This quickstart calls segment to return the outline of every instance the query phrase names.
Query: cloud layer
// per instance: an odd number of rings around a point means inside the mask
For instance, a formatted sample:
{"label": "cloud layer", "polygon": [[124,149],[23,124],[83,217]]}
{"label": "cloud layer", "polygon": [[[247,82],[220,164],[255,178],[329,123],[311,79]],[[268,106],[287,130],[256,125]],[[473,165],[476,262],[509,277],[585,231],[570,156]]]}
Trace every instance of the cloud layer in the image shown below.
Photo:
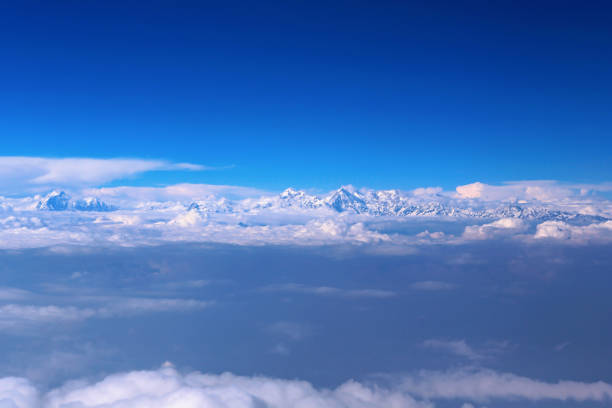
{"label": "cloud layer", "polygon": [[602,382],[588,383],[572,381],[549,383],[507,373],[501,373],[491,370],[474,370],[466,369],[443,372],[421,372],[414,375],[393,377],[391,387],[352,381],[347,382],[334,389],[319,389],[304,381],[275,379],[266,377],[244,377],[227,373],[219,375],[198,373],[181,374],[169,363],[165,363],[160,369],[151,371],[136,371],[111,375],[96,383],[74,381],[44,394],[40,392],[26,379],[10,377],[0,379],[0,404],[7,407],[26,408],[129,408],[149,407],[274,408],[433,408],[436,400],[451,399],[466,403],[502,400],[535,401],[545,400],[560,401],[609,401],[612,397],[612,385]]}
{"label": "cloud layer", "polygon": [[[458,187],[456,192],[446,192],[436,188],[417,189],[413,191],[357,189],[347,186],[320,196],[289,188],[278,195],[246,187],[214,185],[184,184],[162,187],[134,187],[86,188],[71,194],[55,191],[45,195],[0,198],[0,248],[12,249],[69,245],[92,246],[125,245],[136,246],[180,242],[213,242],[243,245],[337,245],[346,244],[366,246],[371,250],[406,253],[424,245],[455,245],[486,240],[510,240],[530,244],[550,242],[579,245],[612,242],[612,202],[596,193],[609,189],[606,184],[595,186],[569,186],[551,182],[518,182],[500,186],[491,186],[479,183]],[[98,172],[98,165],[92,165],[92,172],[84,171],[82,177],[89,179],[111,177],[110,173]],[[133,169],[185,166],[141,161]],[[44,179],[61,180],[66,167],[58,165],[61,171],[49,170]],[[94,159],[74,159],[77,166]]]}

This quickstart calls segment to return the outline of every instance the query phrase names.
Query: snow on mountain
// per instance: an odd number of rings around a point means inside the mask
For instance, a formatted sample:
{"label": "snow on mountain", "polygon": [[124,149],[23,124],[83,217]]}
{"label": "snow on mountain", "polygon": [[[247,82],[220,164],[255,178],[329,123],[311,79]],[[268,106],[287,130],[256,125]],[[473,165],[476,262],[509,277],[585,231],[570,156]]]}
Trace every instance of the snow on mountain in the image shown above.
{"label": "snow on mountain", "polygon": [[[175,213],[194,210],[199,213],[211,215],[218,214],[232,215],[297,214],[313,218],[338,214],[383,217],[439,217],[492,219],[511,218],[540,221],[561,221],[579,225],[608,220],[605,216],[592,212],[585,214],[580,212],[580,206],[566,207],[550,203],[532,202],[487,202],[476,199],[467,199],[446,194],[417,195],[397,190],[357,190],[349,186],[344,186],[323,196],[313,195],[301,190],[289,188],[277,195],[233,200],[223,196],[213,195],[186,203],[178,201],[137,203],[122,205],[123,209],[132,208],[139,211],[169,211]],[[64,191],[54,191],[43,197],[36,196],[31,206],[37,210],[54,211],[109,212],[118,209],[95,197],[73,199]],[[18,205],[27,210],[23,203]],[[9,209],[10,204],[3,204]]]}
{"label": "snow on mountain", "polygon": [[70,200],[70,196],[63,192],[54,191],[50,193],[40,201],[37,206],[37,209],[41,210],[58,211],[63,211],[68,209],[69,204]]}
{"label": "snow on mountain", "polygon": [[360,214],[368,212],[368,206],[363,196],[359,193],[355,191],[350,191],[346,187],[342,187],[331,193],[324,201],[328,206],[339,212],[350,211]]}
{"label": "snow on mountain", "polygon": [[[201,198],[169,195],[163,197],[131,196],[101,195],[102,199],[111,199],[119,208],[110,205],[90,191],[74,199],[64,191],[54,191],[44,196],[0,197],[0,248],[35,247],[69,243],[84,244],[98,242],[113,244],[118,236],[128,237],[131,243],[151,244],[166,242],[222,242],[236,244],[258,244],[263,243],[313,245],[350,242],[360,243],[385,242],[396,247],[430,243],[455,243],[486,239],[513,237],[530,242],[547,239],[563,239],[575,242],[612,242],[612,205],[609,200],[581,196],[552,201],[527,200],[523,199],[491,200],[464,196],[438,190],[417,193],[409,191],[356,189],[348,185],[326,194],[318,195],[291,188],[275,195],[233,199],[222,194],[204,193]],[[418,233],[412,237],[408,232],[416,229]]]}
{"label": "snow on mountain", "polygon": [[289,211],[297,211],[302,214],[311,213],[315,216],[315,211],[326,210],[335,213],[391,217],[447,217],[492,219],[511,218],[546,221],[551,220],[570,222],[577,224],[602,221],[608,218],[596,215],[586,215],[539,203],[517,203],[499,202],[487,203],[476,200],[459,199],[438,194],[421,196],[412,195],[396,190],[372,190],[358,191],[350,187],[342,187],[322,197],[309,194],[304,191],[289,188],[276,196],[267,196],[234,201],[213,196],[192,202],[186,209],[211,214],[215,213],[232,214],[256,214]]}
{"label": "snow on mountain", "polygon": [[116,210],[113,206],[107,204],[94,197],[83,198],[83,199],[72,200],[70,196],[63,191],[53,191],[41,199],[36,206],[36,209],[50,211],[64,211],[69,210],[106,212]]}
{"label": "snow on mountain", "polygon": [[251,198],[235,201],[230,200],[226,198],[218,198],[211,196],[206,199],[193,201],[187,208],[189,210],[195,209],[203,213],[223,213],[227,214],[234,213],[255,213],[288,210],[313,210],[325,207],[325,203],[319,198],[306,192],[288,188],[280,194],[276,196],[267,196],[256,198]]}
{"label": "snow on mountain", "polygon": [[324,201],[317,197],[313,195],[308,194],[300,190],[296,190],[292,188],[288,188],[282,192],[279,197],[280,199],[280,207],[291,207],[308,208],[312,209],[319,208],[323,207],[325,205]]}
{"label": "snow on mountain", "polygon": [[72,207],[76,210],[81,211],[97,211],[101,212],[112,211],[116,209],[115,207],[104,202],[95,197],[90,197],[86,198],[77,200],[72,203]]}
{"label": "snow on mountain", "polygon": [[194,201],[188,206],[187,211],[196,210],[200,212],[207,213],[233,213],[235,204],[230,200],[224,197],[219,198],[214,196],[209,196],[207,199]]}

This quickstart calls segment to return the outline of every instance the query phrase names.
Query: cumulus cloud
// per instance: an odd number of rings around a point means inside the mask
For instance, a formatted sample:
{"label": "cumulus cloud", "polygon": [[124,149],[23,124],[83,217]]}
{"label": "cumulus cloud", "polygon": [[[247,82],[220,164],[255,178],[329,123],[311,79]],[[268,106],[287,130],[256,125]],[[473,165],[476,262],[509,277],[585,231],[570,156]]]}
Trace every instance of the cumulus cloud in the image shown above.
{"label": "cumulus cloud", "polygon": [[[575,244],[612,241],[612,221],[596,222],[585,225],[578,225],[562,221],[548,221],[533,223],[517,218],[503,218],[483,224],[467,225],[460,237],[440,231],[433,233],[419,233],[412,236],[404,233],[381,231],[376,224],[361,222],[361,218],[347,217],[306,219],[302,218],[262,219],[256,214],[207,214],[179,207],[170,209],[121,210],[107,213],[60,212],[38,211],[35,217],[23,212],[0,219],[0,249],[14,249],[64,246],[95,247],[112,246],[144,246],[180,242],[211,242],[244,245],[291,245],[308,246],[349,244],[364,247],[369,250],[390,253],[404,253],[422,245],[454,245],[484,240],[516,238],[525,243],[541,242],[545,239]],[[431,219],[425,221],[411,219],[385,221],[384,229],[398,229],[409,228],[411,222],[419,228]],[[456,229],[456,223],[444,219],[437,222],[436,228]]]}
{"label": "cumulus cloud", "polygon": [[259,376],[251,377],[239,376],[228,373],[218,375],[195,372],[181,375],[170,363],[165,363],[159,370],[137,371],[113,374],[98,382],[72,381],[63,386],[44,393],[37,390],[27,379],[9,377],[0,379],[0,403],[7,407],[28,408],[53,408],[72,407],[77,408],[198,407],[221,408],[413,408],[433,408],[437,399],[452,399],[466,407],[473,406],[472,402],[511,400],[536,401],[544,400],[559,401],[609,401],[612,397],[612,385],[602,382],[589,383],[573,381],[545,382],[512,374],[483,369],[462,369],[444,372],[424,371],[411,375],[389,377],[390,382],[388,386],[351,380],[333,389],[317,388],[305,381],[277,379]]}
{"label": "cumulus cloud", "polygon": [[603,243],[612,241],[612,221],[609,221],[582,226],[573,225],[560,221],[547,221],[537,225],[537,228],[534,237],[537,240],[549,239],[559,241],[568,241],[576,243],[581,243],[596,242]]}
{"label": "cumulus cloud", "polygon": [[2,156],[0,160],[0,191],[7,190],[12,192],[16,189],[22,189],[32,186],[40,188],[44,186],[84,186],[99,185],[113,180],[125,178],[149,171],[188,170],[204,170],[208,167],[195,164],[185,163],[176,163],[160,160],[126,159],[119,158],[109,159],[77,158],[50,158]]}
{"label": "cumulus cloud", "polygon": [[463,199],[476,199],[486,201],[537,201],[550,203],[571,202],[579,199],[583,200],[588,196],[596,193],[612,191],[612,183],[588,184],[582,184],[562,183],[552,180],[532,180],[530,181],[520,181],[506,182],[500,185],[493,185],[477,182],[456,187],[455,197]]}
{"label": "cumulus cloud", "polygon": [[478,182],[470,184],[456,187],[457,194],[462,198],[481,198],[485,189],[485,184]]}
{"label": "cumulus cloud", "polygon": [[443,193],[443,189],[440,187],[420,187],[422,188],[417,188],[411,191],[416,196],[433,196],[437,194]]}
{"label": "cumulus cloud", "polygon": [[523,220],[515,218],[503,218],[493,222],[482,225],[466,226],[462,236],[464,239],[475,240],[481,240],[512,235],[525,231],[527,229],[527,225]]}
{"label": "cumulus cloud", "polygon": [[282,380],[263,377],[241,377],[230,374],[212,375],[197,373],[182,375],[167,363],[160,370],[135,372],[112,375],[95,384],[74,384],[51,391],[44,398],[44,406],[50,408],[59,408],[63,406],[86,407],[104,407],[108,408],[153,406],[162,408],[167,407],[254,408],[259,407],[282,408],[299,408],[384,407],[389,408],[432,407],[430,403],[416,401],[410,396],[400,392],[370,387],[357,382],[348,382],[333,390],[317,389],[307,382]]}
{"label": "cumulus cloud", "polygon": [[0,406],[8,408],[36,408],[40,407],[39,394],[37,389],[26,379],[13,377],[0,378]]}
{"label": "cumulus cloud", "polygon": [[473,183],[456,187],[456,193],[457,197],[467,199],[478,199],[488,201],[498,200],[502,201],[533,200],[548,202],[566,199],[578,195],[584,195],[589,191],[597,190],[597,186],[573,185],[563,185],[555,181],[547,180],[542,181],[529,181],[507,182],[502,185],[491,185],[478,182]]}
{"label": "cumulus cloud", "polygon": [[389,298],[397,295],[392,291],[376,289],[343,289],[335,287],[325,286],[310,286],[293,283],[289,283],[287,284],[271,285],[261,288],[262,291],[287,292],[308,294],[320,296],[340,297],[351,298]]}

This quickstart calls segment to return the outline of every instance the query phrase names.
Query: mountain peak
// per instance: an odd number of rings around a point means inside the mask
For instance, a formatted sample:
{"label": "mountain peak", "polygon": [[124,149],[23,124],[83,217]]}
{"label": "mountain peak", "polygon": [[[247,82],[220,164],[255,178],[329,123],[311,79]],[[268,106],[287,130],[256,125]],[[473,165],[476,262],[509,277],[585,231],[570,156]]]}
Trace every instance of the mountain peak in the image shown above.
{"label": "mountain peak", "polygon": [[297,190],[291,187],[290,187],[286,189],[280,194],[281,199],[282,198],[293,198],[298,196],[302,196],[306,193],[300,190]]}
{"label": "mountain peak", "polygon": [[69,205],[70,199],[69,195],[63,191],[52,191],[40,201],[37,206],[37,209],[43,210],[58,211],[62,211],[67,209]]}
{"label": "mountain peak", "polygon": [[52,191],[39,201],[36,207],[38,210],[55,211],[64,211],[72,209],[79,211],[113,211],[115,207],[107,204],[96,197],[89,197],[72,201],[70,195],[63,191]]}
{"label": "mountain peak", "polygon": [[352,186],[343,186],[335,191],[325,199],[326,204],[339,212],[341,212],[349,210],[358,213],[362,213],[367,211],[367,205],[365,201],[358,192],[356,192]]}

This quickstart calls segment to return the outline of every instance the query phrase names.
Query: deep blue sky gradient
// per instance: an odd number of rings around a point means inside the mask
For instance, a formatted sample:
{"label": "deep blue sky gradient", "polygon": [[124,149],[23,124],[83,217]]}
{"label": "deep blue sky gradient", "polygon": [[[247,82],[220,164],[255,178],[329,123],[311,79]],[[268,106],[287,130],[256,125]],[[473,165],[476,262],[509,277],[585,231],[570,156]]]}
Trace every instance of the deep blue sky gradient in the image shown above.
{"label": "deep blue sky gradient", "polygon": [[289,186],[329,189],[345,183],[379,188],[439,185],[449,188],[474,181],[494,183],[506,180],[541,179],[588,182],[607,181],[612,173],[612,3],[552,1],[522,2],[319,2],[21,1],[0,4],[0,37],[3,43],[0,63],[2,155],[116,157],[158,158],[234,168],[208,172],[149,175],[132,183],[172,183],[181,181],[246,185],[277,190]]}

